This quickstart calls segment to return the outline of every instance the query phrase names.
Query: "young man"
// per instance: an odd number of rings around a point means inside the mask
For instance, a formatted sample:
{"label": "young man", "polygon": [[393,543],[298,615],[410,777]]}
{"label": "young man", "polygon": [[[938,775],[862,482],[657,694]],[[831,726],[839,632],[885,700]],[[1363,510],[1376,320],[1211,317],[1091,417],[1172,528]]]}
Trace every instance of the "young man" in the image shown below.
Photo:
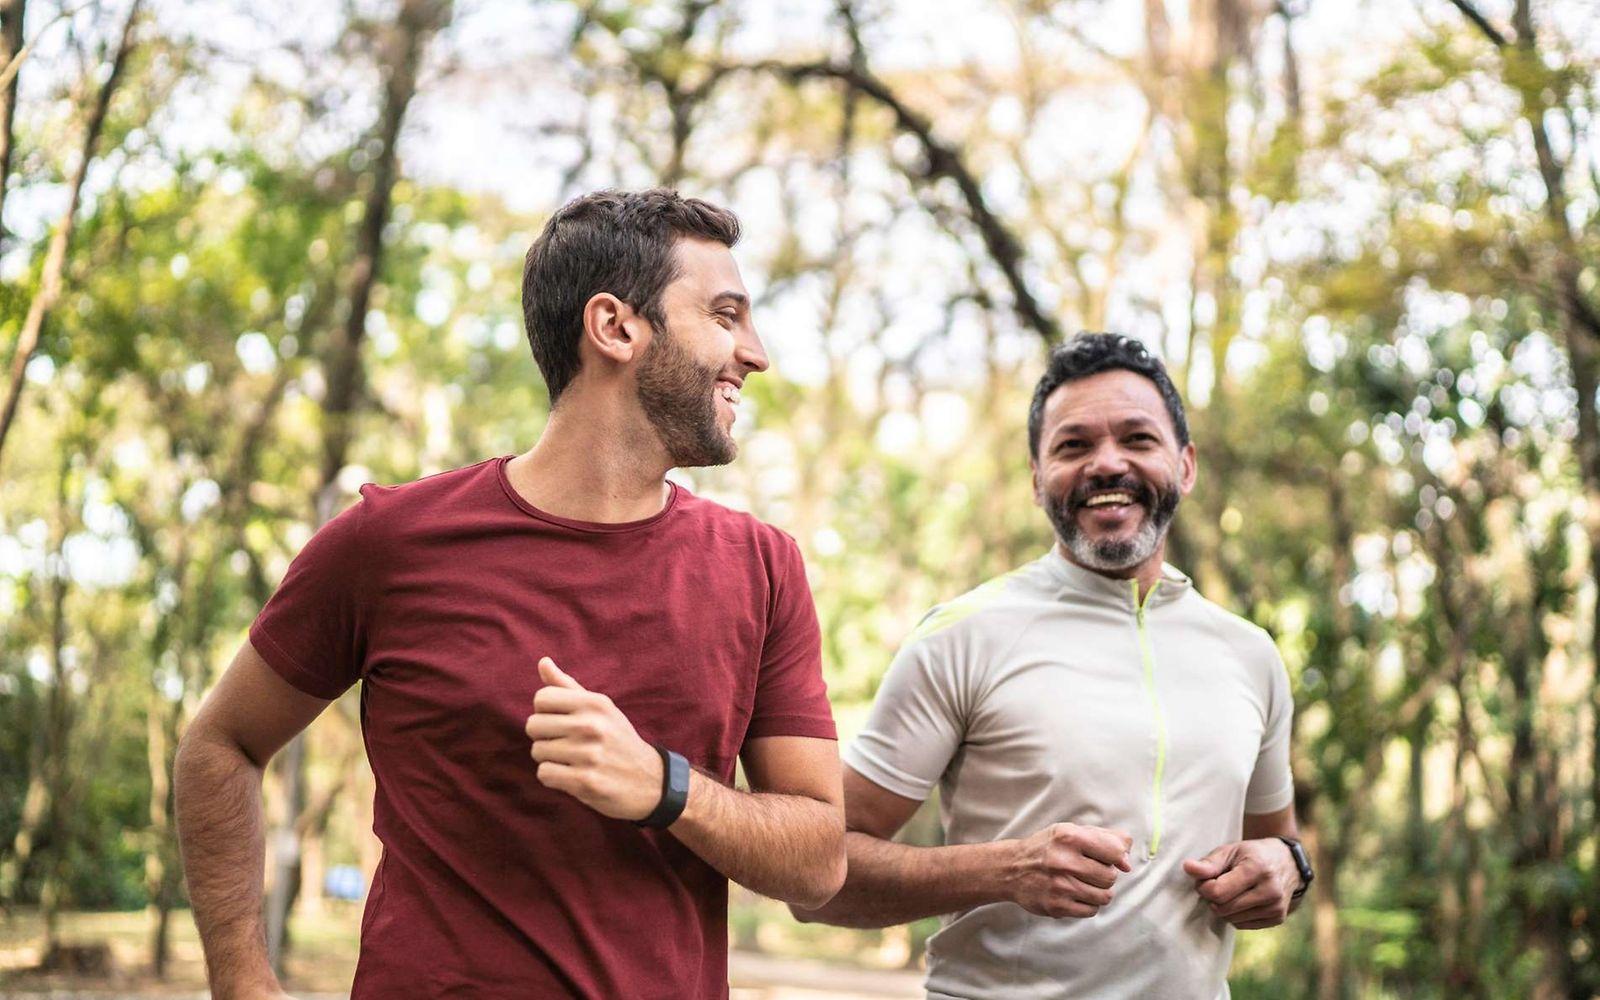
{"label": "young man", "polygon": [[[800,555],[788,535],[666,482],[670,467],[728,463],[738,450],[730,434],[744,378],[769,367],[731,249],[740,231],[734,215],[707,203],[656,190],[583,196],[558,211],[528,253],[523,288],[526,328],[553,405],[546,429],[532,450],[392,488],[372,487],[307,543],[184,738],[176,774],[180,832],[189,887],[216,997],[282,997],[265,957],[260,914],[263,850],[259,797],[262,768],[280,747],[358,679],[367,752],[377,781],[373,825],[385,848],[367,903],[352,997],[710,997],[726,995],[726,878],[796,905],[821,906],[844,879],[842,796],[835,733],[820,673],[820,637]],[[742,758],[752,792],[731,789],[736,758]]]}
{"label": "young man", "polygon": [[[1163,562],[1165,536],[1180,500],[1195,485],[1196,461],[1180,399],[1162,365],[1130,338],[1082,335],[1052,354],[1029,411],[1029,445],[1035,497],[1054,527],[1058,544],[1045,556],[929,613],[892,663],[864,731],[846,752],[848,883],[827,907],[792,907],[801,920],[880,927],[933,915],[951,915],[929,945],[928,995],[935,998],[1099,997],[1224,998],[1234,929],[1281,923],[1312,876],[1296,841],[1288,749],[1292,707],[1287,676],[1268,635],[1198,596],[1185,576]],[[890,839],[938,784],[948,846],[919,849]]]}

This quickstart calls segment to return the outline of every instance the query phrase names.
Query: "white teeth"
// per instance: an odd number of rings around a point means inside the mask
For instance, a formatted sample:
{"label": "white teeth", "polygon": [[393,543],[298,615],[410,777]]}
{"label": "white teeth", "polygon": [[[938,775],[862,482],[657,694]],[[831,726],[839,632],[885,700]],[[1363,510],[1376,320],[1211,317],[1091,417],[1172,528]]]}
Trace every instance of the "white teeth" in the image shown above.
{"label": "white teeth", "polygon": [[740,401],[741,397],[740,388],[729,383],[719,383],[720,396],[732,405],[737,405]]}
{"label": "white teeth", "polygon": [[1100,494],[1090,498],[1085,502],[1085,506],[1094,507],[1112,504],[1129,504],[1133,502],[1132,496],[1126,493],[1117,492]]}

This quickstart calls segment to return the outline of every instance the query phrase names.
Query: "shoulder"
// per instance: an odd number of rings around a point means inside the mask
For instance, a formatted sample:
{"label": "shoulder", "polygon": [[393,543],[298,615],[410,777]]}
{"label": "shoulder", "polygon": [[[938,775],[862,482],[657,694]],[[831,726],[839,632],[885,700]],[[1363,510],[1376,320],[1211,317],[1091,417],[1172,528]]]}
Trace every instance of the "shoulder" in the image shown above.
{"label": "shoulder", "polygon": [[471,502],[485,495],[483,491],[498,489],[498,464],[501,460],[497,458],[439,473],[401,484],[388,485],[368,483],[360,488],[361,500],[351,509],[359,513],[362,530],[369,538],[378,537],[393,538],[405,535],[421,527],[437,525],[441,517],[481,508],[483,504]]}
{"label": "shoulder", "polygon": [[679,513],[698,529],[714,535],[724,541],[753,548],[768,565],[801,561],[799,545],[789,533],[745,511],[734,509],[713,500],[699,496],[682,486],[676,486]]}
{"label": "shoulder", "polygon": [[1265,628],[1216,604],[1195,591],[1191,591],[1185,599],[1194,614],[1198,615],[1207,628],[1220,638],[1255,670],[1268,673],[1282,670],[1281,659],[1275,640]]}
{"label": "shoulder", "polygon": [[904,648],[930,650],[956,647],[991,646],[997,641],[1014,639],[1048,602],[1048,586],[1039,577],[1037,563],[1031,563],[992,578],[955,598],[936,605],[924,614],[905,641]]}

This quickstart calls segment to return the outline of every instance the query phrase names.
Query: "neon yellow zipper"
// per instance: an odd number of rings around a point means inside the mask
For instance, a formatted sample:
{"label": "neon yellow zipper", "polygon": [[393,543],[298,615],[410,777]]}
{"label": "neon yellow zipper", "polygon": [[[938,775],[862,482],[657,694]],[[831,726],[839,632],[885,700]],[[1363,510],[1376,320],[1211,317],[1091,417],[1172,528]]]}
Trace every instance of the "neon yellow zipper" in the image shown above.
{"label": "neon yellow zipper", "polygon": [[1157,854],[1163,830],[1163,814],[1162,785],[1168,738],[1162,709],[1155,685],[1155,659],[1146,625],[1146,608],[1160,584],[1158,579],[1141,601],[1138,592],[1138,580],[1131,581],[1136,614],[1136,629],[1142,662],[1142,683],[1154,717],[1156,732],[1156,757],[1152,794],[1152,829],[1148,851],[1153,859]]}

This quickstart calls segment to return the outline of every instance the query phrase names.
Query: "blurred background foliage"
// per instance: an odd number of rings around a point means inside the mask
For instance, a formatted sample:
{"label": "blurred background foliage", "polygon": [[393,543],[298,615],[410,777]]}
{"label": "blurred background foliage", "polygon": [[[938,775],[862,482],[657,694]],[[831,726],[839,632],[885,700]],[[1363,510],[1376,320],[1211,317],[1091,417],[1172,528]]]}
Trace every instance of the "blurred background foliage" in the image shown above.
{"label": "blurred background foliage", "polygon": [[[1600,135],[1600,9],[1585,0],[937,0],[586,0],[347,0],[343,4],[1,0],[0,345],[8,362],[0,448],[0,905],[41,939],[8,955],[48,961],[73,910],[142,911],[138,962],[166,976],[184,898],[173,844],[170,776],[176,740],[296,550],[367,481],[398,482],[531,445],[548,405],[520,329],[520,260],[550,210],[586,189],[666,184],[731,205],[748,226],[739,254],[775,368],[747,386],[737,464],[680,474],[694,489],[784,526],[805,548],[825,637],[825,669],[844,733],[857,727],[895,646],[927,607],[1034,556],[1051,540],[1029,492],[1024,410],[1046,348],[1080,328],[1128,331],[1163,353],[1188,398],[1203,472],[1176,526],[1171,556],[1210,597],[1274,632],[1295,681],[1297,807],[1320,874],[1307,906],[1282,929],[1242,934],[1232,982],[1237,997],[1574,997],[1600,994],[1600,697],[1595,616],[1600,548]],[[359,910],[323,892],[332,867],[373,868],[370,789],[352,693],[272,768],[266,793],[276,841],[300,846],[268,861],[279,960],[315,951],[309,928],[354,927]],[[778,906],[734,889],[737,946],[887,966],[916,965],[932,923],[871,933],[794,925]],[[937,819],[925,809],[905,835],[933,843]]]}

